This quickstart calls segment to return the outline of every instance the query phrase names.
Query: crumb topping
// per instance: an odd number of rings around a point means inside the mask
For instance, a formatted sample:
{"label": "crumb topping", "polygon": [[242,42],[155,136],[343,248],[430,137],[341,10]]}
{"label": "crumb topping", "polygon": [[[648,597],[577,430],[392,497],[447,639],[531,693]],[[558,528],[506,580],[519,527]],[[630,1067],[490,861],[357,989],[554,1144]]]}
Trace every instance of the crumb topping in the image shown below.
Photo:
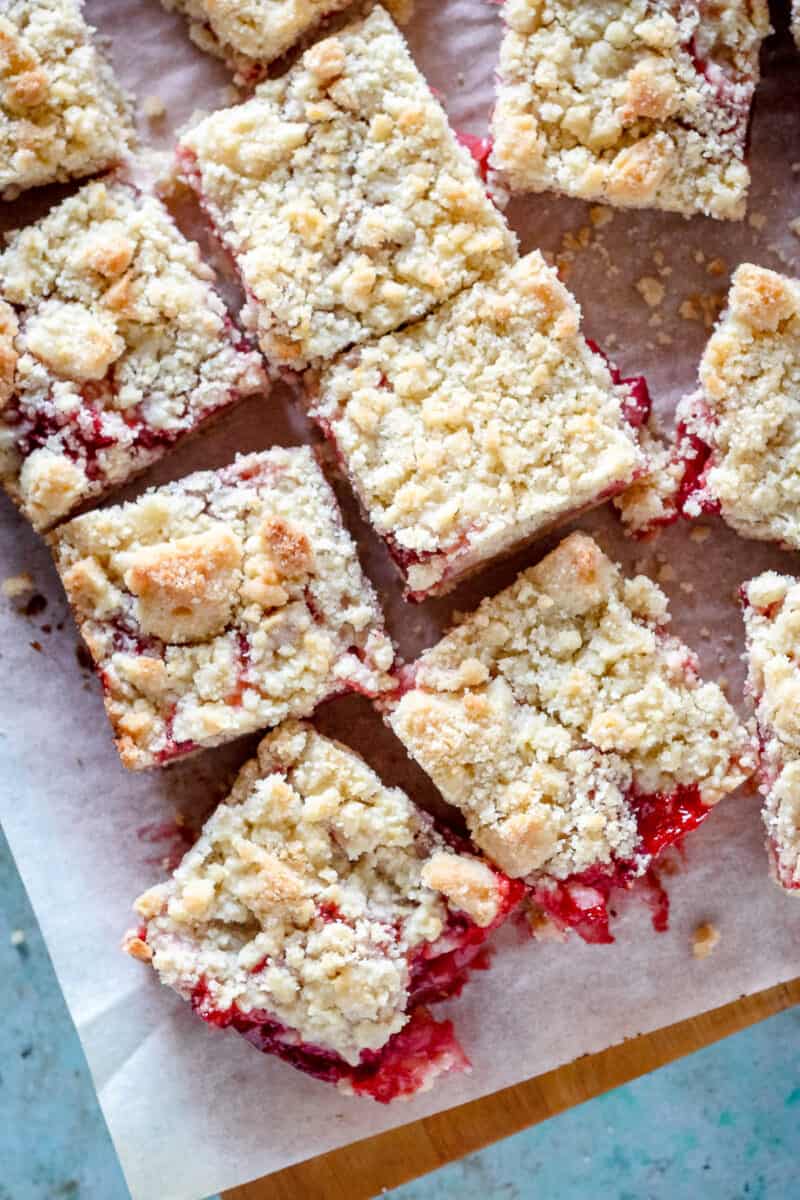
{"label": "crumb topping", "polygon": [[300,723],[288,722],[262,740],[256,758],[244,766],[227,801],[218,807],[170,880],[149,890],[135,905],[146,924],[146,937],[136,937],[129,951],[142,959],[141,942],[163,982],[191,1000],[201,987],[209,1010],[267,1011],[308,1043],[332,1049],[354,1066],[365,1050],[379,1050],[409,1019],[410,958],[446,933],[449,909],[465,911],[478,925],[491,925],[501,906],[498,876],[479,859],[450,851],[428,817],[398,788],[387,788],[358,755]]}
{"label": "crumb topping", "polygon": [[285,76],[261,84],[250,101],[206,118],[181,138],[178,158],[184,174],[197,191],[220,236],[235,257],[249,298],[243,314],[257,334],[264,353],[275,364],[301,367],[418,318],[472,282],[489,276],[514,255],[515,239],[487,197],[467,150],[457,144],[443,111],[413,63],[401,34],[378,6],[369,16],[311,47]]}
{"label": "crumb topping", "polygon": [[698,679],[694,657],[685,645],[666,634],[667,599],[658,587],[643,575],[627,580],[589,537],[576,533],[499,595],[487,599],[412,667],[413,684],[391,706],[388,722],[448,801],[462,809],[476,844],[512,876],[544,873],[561,879],[599,863],[633,857],[639,839],[631,796],[672,793],[679,786],[697,786],[702,803],[712,805],[749,775],[749,742],[719,687]]}
{"label": "crumb topping", "polygon": [[493,117],[494,150],[491,162],[515,190],[556,191],[621,207],[652,207],[689,214],[700,212],[717,218],[742,218],[749,178],[745,157],[746,128],[753,94],[759,75],[759,44],[769,31],[768,11],[764,1],[724,0],[714,4],[665,0],[608,0],[587,5],[575,0],[506,0],[503,11],[507,28],[501,45],[498,94]]}
{"label": "crumb topping", "polygon": [[335,500],[308,447],[241,456],[225,470],[195,473],[176,483],[153,489],[134,502],[91,513],[61,526],[50,538],[64,586],[103,682],[106,706],[125,766],[135,769],[162,763],[178,755],[278,723],[287,716],[307,716],[323,698],[351,688],[374,694],[391,685],[392,644],[384,632],[378,602],[360,567],[352,541],[342,525]]}
{"label": "crumb topping", "polygon": [[800,282],[760,267],[744,263],[734,274],[726,310],[707,346],[700,364],[700,392],[682,404],[685,430],[711,451],[698,491],[685,504],[686,515],[697,516],[709,501],[718,503],[727,522],[743,536],[776,541],[800,549],[800,508],[797,485],[800,469]]}
{"label": "crumb topping", "polygon": [[181,436],[239,397],[265,388],[266,380],[258,352],[243,344],[213,286],[214,273],[201,259],[196,245],[184,239],[159,201],[116,181],[89,183],[41,220],[15,233],[0,257],[0,403],[0,480],[38,530],[49,527],[85,500],[95,498],[157,460]]}
{"label": "crumb topping", "polygon": [[797,659],[800,642],[800,580],[769,570],[743,586],[744,614],[748,648],[748,686],[754,700],[761,745],[760,787],[764,797],[763,816],[778,882],[788,890],[800,889],[800,666]]}
{"label": "crumb topping", "polygon": [[190,21],[190,37],[201,49],[225,60],[242,84],[261,78],[267,65],[286,51],[325,16],[347,6],[348,0],[162,0],[165,9],[181,11]]}
{"label": "crumb topping", "polygon": [[593,504],[628,483],[645,464],[624,411],[629,389],[614,382],[604,359],[592,351],[581,334],[579,305],[536,251],[503,270],[493,282],[476,284],[420,323],[342,355],[324,372],[311,400],[311,413],[331,437],[374,527],[398,551],[412,594],[455,583],[457,576],[541,530],[569,512]]}
{"label": "crumb topping", "polygon": [[0,198],[11,199],[27,188],[95,173],[120,160],[127,148],[132,135],[126,102],[107,63],[92,40],[93,29],[84,22],[80,0],[8,0],[0,15]]}

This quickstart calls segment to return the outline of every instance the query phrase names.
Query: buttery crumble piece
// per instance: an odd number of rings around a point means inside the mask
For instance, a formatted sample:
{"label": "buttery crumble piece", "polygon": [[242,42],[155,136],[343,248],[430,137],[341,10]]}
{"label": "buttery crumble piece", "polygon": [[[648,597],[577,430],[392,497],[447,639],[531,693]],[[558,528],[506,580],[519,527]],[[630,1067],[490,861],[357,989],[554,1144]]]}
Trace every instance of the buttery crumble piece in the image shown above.
{"label": "buttery crumble piece", "polygon": [[689,0],[606,0],[588,5],[577,0],[506,0],[502,11],[507,28],[501,45],[498,94],[493,116],[494,147],[491,163],[511,190],[556,192],[621,207],[648,208],[737,219],[743,217],[749,178],[745,151],[749,110],[759,75],[759,45],[770,30],[765,0],[722,0],[714,6]]}
{"label": "buttery crumble piece", "polygon": [[747,641],[748,689],[755,705],[760,750],[759,782],[764,801],[763,812],[772,871],[777,882],[788,891],[800,894],[800,665],[800,580],[770,570],[744,584],[741,592]]}
{"label": "buttery crumble piece", "polygon": [[[678,404],[676,433],[667,469],[673,480],[672,492],[655,477],[652,485],[660,492],[663,513],[657,524],[665,524],[681,515],[691,518],[716,512],[742,536],[776,542],[794,549],[800,548],[800,501],[797,484],[800,467],[800,400],[797,383],[800,366],[800,282],[747,262],[736,269],[725,309],[708,343],[700,363],[698,389]],[[646,479],[637,486],[644,493],[648,487]]]}
{"label": "buttery crumble piece", "polygon": [[637,428],[646,417],[649,402],[643,380],[622,380],[580,333],[580,308],[538,251],[505,268],[490,282],[475,285],[417,324],[344,353],[317,378],[309,373],[310,413],[327,434],[373,526],[386,541],[406,580],[409,597],[416,600],[451,589],[463,576],[577,511],[599,503],[645,472],[647,461],[637,445]]}
{"label": "buttery crumble piece", "polygon": [[0,257],[0,482],[37,530],[45,530],[84,503],[125,482],[157,460],[183,436],[243,396],[267,388],[261,357],[235,329],[196,246],[184,238],[159,200],[110,179],[88,184],[37,222],[15,233]]}
{"label": "buttery crumble piece", "polygon": [[265,75],[267,66],[318,25],[325,16],[347,7],[351,0],[161,0],[166,10],[182,12],[189,20],[189,34],[199,48],[224,60],[235,73],[235,80],[242,85],[254,84]]}
{"label": "buttery crumble piece", "polygon": [[34,584],[33,578],[29,572],[21,572],[19,574],[7,577],[3,581],[1,586],[2,594],[7,597],[13,599],[27,594],[33,590]]}
{"label": "buttery crumble piece", "polygon": [[644,575],[627,580],[589,537],[576,533],[499,595],[490,598],[401,674],[401,688],[387,703],[389,725],[448,800],[463,811],[475,843],[510,876],[526,878],[546,914],[596,940],[608,940],[606,901],[611,884],[627,886],[647,869],[655,856],[702,821],[714,804],[748,777],[754,764],[749,738],[718,686],[699,680],[694,654],[664,629],[669,619],[665,594]]}
{"label": "buttery crumble piece", "polygon": [[353,689],[372,696],[392,685],[393,646],[385,634],[378,601],[362,572],[352,540],[342,525],[338,508],[309,447],[242,455],[223,470],[199,472],[164,487],[151,489],[135,501],[88,514],[59,527],[49,538],[61,578],[103,685],[105,703],[123,765],[134,770],[165,763],[174,758],[277,723],[288,716],[307,716],[323,699]]}
{"label": "buttery crumble piece", "polygon": [[10,200],[26,189],[96,173],[118,162],[127,150],[132,136],[127,104],[116,83],[111,68],[92,41],[93,29],[84,22],[81,0],[10,0],[0,10],[0,198]]}
{"label": "buttery crumble piece", "polygon": [[719,930],[711,923],[706,922],[697,926],[693,934],[692,945],[692,951],[695,958],[705,959],[715,950],[720,940]]}
{"label": "buttery crumble piece", "polygon": [[312,46],[284,76],[261,84],[247,103],[211,115],[182,136],[177,153],[181,171],[196,190],[218,234],[236,260],[248,299],[243,315],[271,364],[299,369],[418,318],[471,283],[490,276],[515,256],[515,239],[485,193],[468,151],[457,143],[443,110],[414,64],[399,30],[378,6],[365,19]]}
{"label": "buttery crumble piece", "polygon": [[299,722],[288,722],[262,740],[256,757],[244,766],[227,801],[217,808],[169,881],[148,890],[134,905],[143,923],[122,943],[127,952],[151,965],[210,1025],[235,1028],[256,1046],[345,1091],[385,1101],[427,1089],[445,1071],[469,1066],[449,1023],[434,1022],[421,1005],[458,994],[485,939],[517,903],[523,889],[439,832],[433,821],[398,788],[388,788],[357,754]]}

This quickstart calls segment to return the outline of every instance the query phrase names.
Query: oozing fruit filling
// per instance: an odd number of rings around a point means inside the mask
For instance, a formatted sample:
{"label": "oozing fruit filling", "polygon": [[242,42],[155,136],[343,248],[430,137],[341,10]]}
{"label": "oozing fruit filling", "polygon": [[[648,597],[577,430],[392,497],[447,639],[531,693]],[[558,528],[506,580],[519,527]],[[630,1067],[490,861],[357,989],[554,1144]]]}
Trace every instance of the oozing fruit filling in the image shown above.
{"label": "oozing fruit filling", "polygon": [[[378,1051],[365,1050],[357,1066],[351,1065],[333,1051],[303,1041],[299,1034],[283,1025],[265,1010],[242,1011],[235,1005],[224,1011],[213,1008],[207,983],[201,979],[191,994],[192,1009],[206,1022],[218,1028],[233,1028],[261,1052],[273,1054],[315,1079],[346,1085],[346,1089],[385,1103],[415,1093],[442,1073],[467,1069],[470,1063],[454,1034],[452,1021],[435,1021],[426,1006],[460,995],[471,971],[488,969],[490,950],[485,944],[490,934],[516,907],[526,891],[522,883],[498,876],[503,898],[492,924],[481,929],[462,912],[449,911],[446,930],[435,943],[420,946],[409,955],[408,1023]],[[329,913],[324,919],[338,920],[338,913]],[[262,961],[257,969],[267,967],[268,960]],[[139,935],[146,943],[146,928]]]}
{"label": "oozing fruit filling", "polygon": [[548,878],[530,885],[530,899],[562,930],[573,929],[588,943],[610,943],[614,941],[609,926],[609,902],[614,890],[628,890],[643,880],[648,889],[647,898],[653,909],[653,925],[657,932],[665,931],[668,923],[669,899],[650,864],[668,847],[680,845],[687,834],[698,827],[712,811],[712,806],[702,803],[697,786],[679,788],[670,795],[630,796],[629,801],[634,811],[639,838],[633,857],[591,867],[564,880]]}
{"label": "oozing fruit filling", "polygon": [[[143,924],[125,943],[130,953],[153,964],[164,982],[175,988],[209,1024],[236,1029],[262,1051],[274,1053],[311,1075],[386,1101],[429,1082],[432,1075],[467,1063],[448,1026],[433,1023],[425,1007],[459,994],[472,969],[485,970],[489,960],[487,938],[518,904],[526,889],[478,857],[470,846],[415,807],[401,790],[386,788],[361,758],[303,725],[289,721],[262,741],[258,757],[243,768],[229,801],[217,808],[169,881],[153,888],[136,902]],[[421,1070],[430,1054],[430,1071]]]}

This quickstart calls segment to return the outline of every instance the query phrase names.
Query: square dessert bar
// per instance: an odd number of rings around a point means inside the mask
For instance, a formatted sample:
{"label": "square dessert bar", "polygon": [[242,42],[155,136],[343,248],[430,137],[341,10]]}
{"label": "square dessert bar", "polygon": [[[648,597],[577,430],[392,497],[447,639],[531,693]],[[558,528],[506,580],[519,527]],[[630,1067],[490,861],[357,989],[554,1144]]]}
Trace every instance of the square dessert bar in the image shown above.
{"label": "square dessert bar", "polygon": [[746,139],[751,102],[759,76],[759,45],[770,29],[765,0],[722,0],[714,4],[660,0],[609,0],[588,4],[573,0],[506,0],[503,11],[507,29],[501,46],[497,102],[492,121],[494,145],[491,163],[514,191],[556,191],[571,196],[631,208],[651,207],[688,214],[701,213],[718,218],[742,218],[750,176],[746,161]]}
{"label": "square dessert bar", "polygon": [[316,44],[282,77],[263,83],[248,103],[210,115],[182,137],[177,155],[180,168],[198,194],[216,230],[235,259],[249,300],[243,313],[271,364],[300,368],[416,319],[475,280],[488,277],[515,255],[515,239],[488,198],[467,149],[457,143],[444,112],[411,59],[403,37],[383,9],[376,7],[365,19]]}
{"label": "square dessert bar", "polygon": [[36,223],[15,233],[0,258],[0,482],[38,530],[46,529],[80,505],[121,484],[160,458],[177,440],[244,395],[267,387],[261,356],[234,327],[195,244],[184,239],[159,201],[116,181],[90,183]]}
{"label": "square dessert bar", "polygon": [[163,981],[191,1003],[196,1013],[212,1026],[235,1029],[262,1052],[275,1054],[300,1070],[349,1092],[385,1102],[429,1089],[438,1075],[470,1066],[449,1021],[436,1022],[424,1005],[459,994],[472,966],[486,966],[485,939],[519,901],[524,889],[438,832],[433,821],[398,788],[388,788],[357,754],[300,723],[288,722],[262,740],[257,755],[242,770],[227,801],[217,808],[169,881],[149,889],[134,906],[144,923],[123,944],[134,957],[151,963]]}
{"label": "square dessert bar", "polygon": [[705,512],[719,513],[742,536],[778,542],[789,548],[800,549],[800,390],[800,282],[751,264],[742,264],[734,274],[727,307],[709,341],[700,364],[698,389],[679,403],[673,452],[659,474],[636,485],[633,498],[621,497],[624,517],[637,533],[682,516],[693,518]]}
{"label": "square dessert bar", "polygon": [[222,0],[161,0],[165,8],[182,12],[190,19],[190,37],[200,48],[223,59],[236,74],[236,80],[244,86],[263,77],[267,65],[281,55],[329,14],[346,7],[351,0]]}
{"label": "square dessert bar", "polygon": [[490,282],[478,283],[417,324],[344,353],[316,379],[310,378],[311,414],[329,436],[370,521],[384,539],[405,577],[409,596],[416,600],[451,589],[462,577],[498,554],[505,553],[576,511],[595,505],[627,486],[647,464],[637,444],[636,427],[646,419],[649,402],[643,380],[621,380],[580,333],[580,308],[538,251],[505,268]]}
{"label": "square dessert bar", "polygon": [[388,723],[449,802],[462,809],[475,844],[508,875],[526,880],[537,905],[561,928],[573,926],[589,941],[609,941],[607,901],[612,886],[629,886],[661,852],[703,821],[717,801],[747,778],[755,764],[749,738],[717,685],[700,681],[694,656],[686,646],[666,633],[667,597],[644,575],[627,580],[589,537],[575,532],[505,591],[487,600],[403,673],[402,686],[388,704]]}
{"label": "square dessert bar", "polygon": [[81,0],[11,0],[0,7],[0,198],[12,199],[24,189],[96,173],[118,162],[125,152],[132,134],[127,106],[110,67],[92,39],[93,30],[84,22]]}
{"label": "square dessert bar", "polygon": [[106,707],[124,766],[134,769],[148,767],[277,723],[289,716],[308,716],[322,700],[352,689],[372,696],[390,686],[394,647],[385,634],[378,602],[360,567],[353,542],[343,526],[336,502],[309,448],[302,447],[240,456],[223,470],[200,472],[148,492],[135,501],[88,514],[59,527],[49,538],[65,589],[103,684]]}
{"label": "square dessert bar", "polygon": [[800,580],[769,571],[746,583],[741,589],[748,648],[748,688],[755,702],[760,750],[759,783],[764,799],[763,813],[772,868],[777,882],[788,891],[800,893]]}

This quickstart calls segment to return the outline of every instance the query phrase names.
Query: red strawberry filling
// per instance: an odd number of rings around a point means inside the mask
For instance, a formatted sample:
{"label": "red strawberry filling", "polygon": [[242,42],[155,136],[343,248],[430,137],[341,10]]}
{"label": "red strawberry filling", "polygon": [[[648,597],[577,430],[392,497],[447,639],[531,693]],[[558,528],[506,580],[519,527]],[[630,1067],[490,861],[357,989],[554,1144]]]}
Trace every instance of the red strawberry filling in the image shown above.
{"label": "red strawberry filling", "polygon": [[[631,859],[593,866],[564,880],[545,879],[533,885],[530,891],[531,900],[562,930],[573,929],[588,943],[612,943],[614,939],[609,927],[609,899],[616,889],[628,890],[642,878],[637,861],[644,857],[653,860],[668,847],[679,845],[687,834],[698,827],[712,811],[712,807],[703,803],[697,785],[679,786],[672,794],[633,795],[628,799],[636,814],[639,842]],[[667,929],[669,904],[667,895],[651,867],[644,878],[648,893],[648,902],[653,910],[653,926],[659,932]]]}
{"label": "red strawberry filling", "polygon": [[487,179],[489,159],[492,149],[492,138],[478,136],[457,130],[455,134],[457,141],[467,149],[475,161],[479,175],[485,183]]}
{"label": "red strawberry filling", "polygon": [[[305,1042],[266,1010],[241,1011],[236,1005],[224,1010],[214,1008],[207,982],[201,979],[190,996],[193,1010],[206,1022],[219,1028],[233,1028],[261,1052],[273,1054],[316,1079],[335,1083],[345,1080],[356,1094],[368,1095],[382,1103],[414,1094],[433,1076],[452,1070],[463,1071],[470,1065],[454,1034],[451,1021],[436,1022],[425,1006],[459,995],[472,970],[487,970],[490,952],[485,944],[492,930],[501,924],[524,896],[524,884],[496,873],[501,892],[501,903],[493,923],[481,928],[461,911],[449,910],[446,928],[435,942],[421,945],[409,955],[408,1023],[378,1051],[364,1051],[356,1067],[347,1063],[334,1051]],[[317,910],[324,921],[344,920],[335,904],[323,902]],[[255,974],[267,964],[266,958],[251,969]],[[146,930],[138,935],[146,941]]]}

